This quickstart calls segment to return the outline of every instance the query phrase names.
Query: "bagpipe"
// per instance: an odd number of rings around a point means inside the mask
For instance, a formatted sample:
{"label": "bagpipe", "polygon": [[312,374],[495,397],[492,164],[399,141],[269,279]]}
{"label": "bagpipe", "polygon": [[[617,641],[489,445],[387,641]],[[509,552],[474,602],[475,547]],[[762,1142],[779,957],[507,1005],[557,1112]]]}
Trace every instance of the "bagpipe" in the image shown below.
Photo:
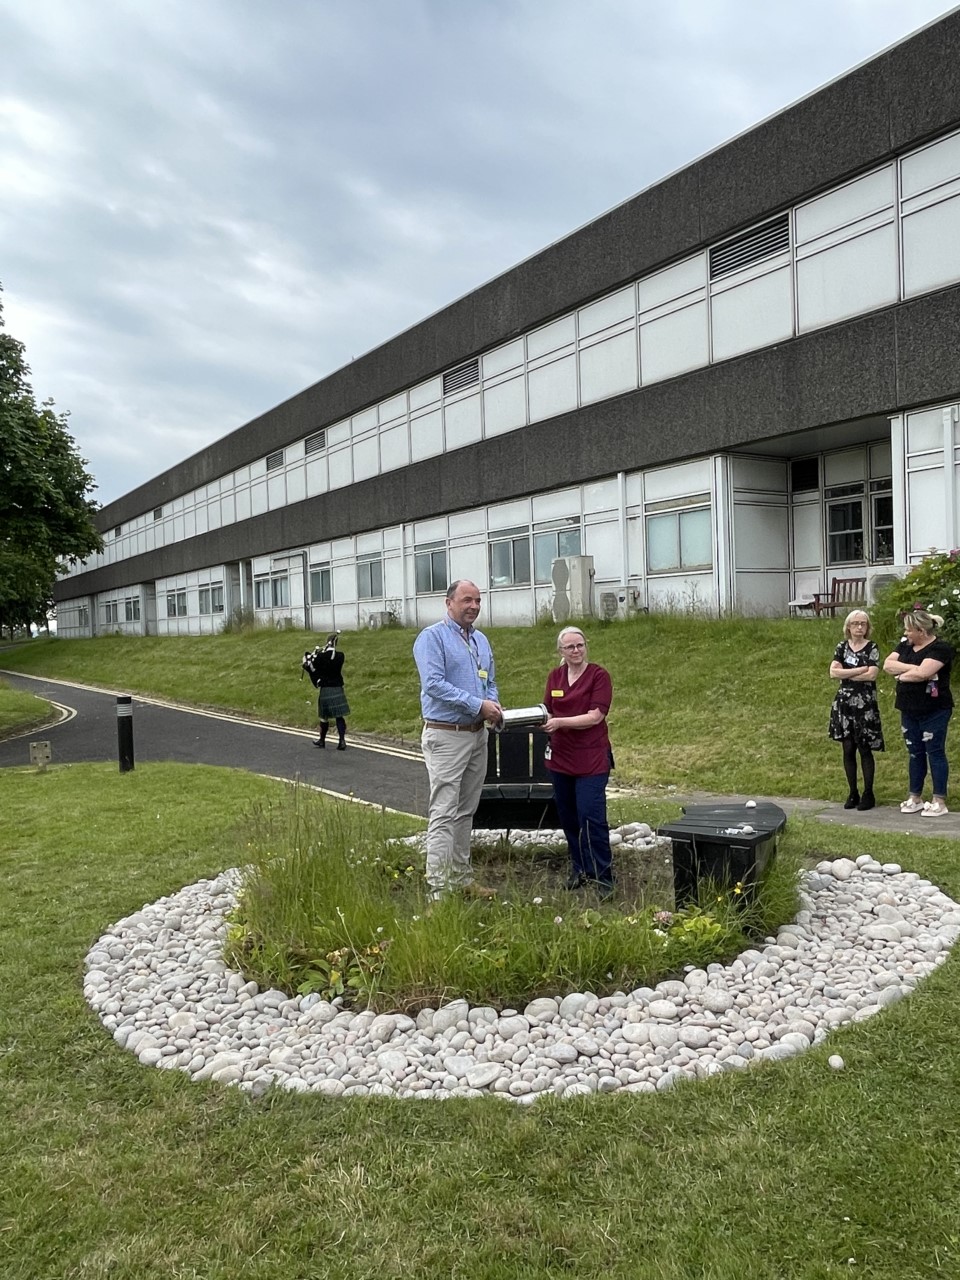
{"label": "bagpipe", "polygon": [[301,664],[301,682],[305,672],[309,677],[314,687],[318,686],[320,678],[319,668],[323,656],[335,654],[340,631],[329,634],[325,645],[318,645],[311,651],[304,652]]}

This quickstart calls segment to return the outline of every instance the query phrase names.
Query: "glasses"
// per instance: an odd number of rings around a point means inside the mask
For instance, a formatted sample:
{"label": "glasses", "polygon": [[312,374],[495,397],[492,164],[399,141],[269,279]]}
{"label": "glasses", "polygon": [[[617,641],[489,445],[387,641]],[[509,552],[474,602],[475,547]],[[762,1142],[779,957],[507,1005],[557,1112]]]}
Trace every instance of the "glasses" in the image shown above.
{"label": "glasses", "polygon": [[573,651],[585,649],[586,647],[585,643],[581,642],[580,643],[566,644],[561,647],[562,651]]}

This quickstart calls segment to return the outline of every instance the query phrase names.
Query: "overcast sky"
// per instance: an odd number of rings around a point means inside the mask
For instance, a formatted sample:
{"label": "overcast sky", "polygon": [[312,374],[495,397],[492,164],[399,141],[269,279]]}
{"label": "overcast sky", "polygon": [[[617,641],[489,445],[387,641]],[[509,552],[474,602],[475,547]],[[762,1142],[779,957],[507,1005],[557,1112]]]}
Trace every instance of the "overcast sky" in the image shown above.
{"label": "overcast sky", "polygon": [[588,221],[949,10],[936,0],[671,0],[221,0],[0,0],[0,273],[6,329],[26,345],[35,394],[70,412],[70,429],[107,503]]}

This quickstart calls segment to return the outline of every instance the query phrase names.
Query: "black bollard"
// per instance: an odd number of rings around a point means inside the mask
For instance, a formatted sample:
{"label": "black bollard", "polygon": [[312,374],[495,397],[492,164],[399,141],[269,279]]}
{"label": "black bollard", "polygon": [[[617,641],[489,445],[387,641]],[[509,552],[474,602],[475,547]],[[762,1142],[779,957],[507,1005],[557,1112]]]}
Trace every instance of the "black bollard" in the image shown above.
{"label": "black bollard", "polygon": [[118,752],[120,773],[134,770],[133,711],[131,695],[117,695],[117,704]]}

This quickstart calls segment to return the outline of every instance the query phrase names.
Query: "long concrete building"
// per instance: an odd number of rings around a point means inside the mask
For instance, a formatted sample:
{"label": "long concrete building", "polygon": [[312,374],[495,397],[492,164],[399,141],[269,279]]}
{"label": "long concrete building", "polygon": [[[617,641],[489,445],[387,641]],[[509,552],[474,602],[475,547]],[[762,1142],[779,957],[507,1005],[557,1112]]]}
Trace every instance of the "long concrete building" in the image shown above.
{"label": "long concrete building", "polygon": [[482,586],[489,624],[530,622],[564,595],[573,612],[603,615],[674,607],[775,615],[838,576],[866,576],[869,590],[925,555],[960,542],[960,9],[955,11],[660,182],[102,509],[106,547],[57,586],[60,635],[201,633],[218,630],[235,611],[319,630],[435,620],[448,579],[468,576]]}

